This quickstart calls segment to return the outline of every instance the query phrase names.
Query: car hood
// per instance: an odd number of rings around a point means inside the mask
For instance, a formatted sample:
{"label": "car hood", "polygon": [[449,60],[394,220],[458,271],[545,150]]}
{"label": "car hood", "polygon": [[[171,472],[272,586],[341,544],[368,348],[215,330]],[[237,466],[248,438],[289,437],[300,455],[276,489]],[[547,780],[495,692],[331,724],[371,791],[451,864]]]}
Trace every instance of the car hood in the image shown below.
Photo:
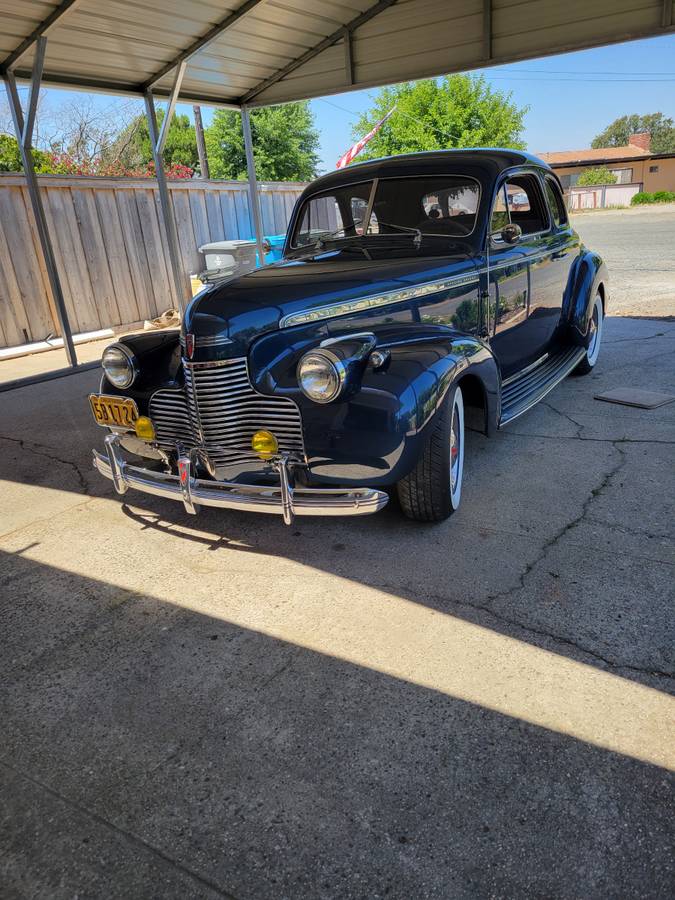
{"label": "car hood", "polygon": [[475,270],[475,264],[464,255],[455,258],[439,257],[369,259],[337,251],[332,251],[308,258],[286,260],[260,268],[238,278],[212,286],[195,297],[185,315],[184,332],[193,334],[196,346],[235,345],[242,351],[259,335],[278,329],[281,319],[290,314],[314,309],[338,302],[360,299],[376,293],[412,287],[426,282],[469,273]]}

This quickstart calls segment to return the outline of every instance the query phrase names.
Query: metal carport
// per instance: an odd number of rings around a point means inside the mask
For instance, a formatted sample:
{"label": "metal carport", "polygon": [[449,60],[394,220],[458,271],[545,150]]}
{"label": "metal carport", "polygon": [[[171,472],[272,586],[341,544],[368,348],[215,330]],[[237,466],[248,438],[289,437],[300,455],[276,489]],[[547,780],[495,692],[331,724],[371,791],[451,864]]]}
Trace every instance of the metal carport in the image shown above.
{"label": "metal carport", "polygon": [[[29,152],[40,84],[144,97],[153,143],[161,205],[177,297],[186,298],[161,153],[168,125],[177,100],[236,108],[242,113],[255,232],[262,254],[262,235],[248,108],[427,77],[674,32],[674,0],[468,0],[175,0],[60,0],[0,0],[0,69],[6,84],[40,240],[70,366],[78,364],[38,184]],[[168,99],[168,112],[159,133],[155,118],[155,99]],[[30,81],[32,86],[25,112],[21,109],[16,81]]]}

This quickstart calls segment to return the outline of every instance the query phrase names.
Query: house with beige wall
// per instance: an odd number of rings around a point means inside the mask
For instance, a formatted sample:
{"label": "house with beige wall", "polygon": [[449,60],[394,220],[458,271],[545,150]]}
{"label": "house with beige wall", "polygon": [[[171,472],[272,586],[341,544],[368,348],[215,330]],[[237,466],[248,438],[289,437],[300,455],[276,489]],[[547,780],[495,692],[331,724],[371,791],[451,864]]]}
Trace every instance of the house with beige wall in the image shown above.
{"label": "house with beige wall", "polygon": [[617,176],[617,185],[634,186],[632,193],[639,191],[653,192],[661,190],[675,191],[675,152],[658,154],[650,151],[650,133],[632,134],[626,146],[565,151],[537,154],[555,170],[566,192],[575,187],[582,172],[592,168],[605,167]]}

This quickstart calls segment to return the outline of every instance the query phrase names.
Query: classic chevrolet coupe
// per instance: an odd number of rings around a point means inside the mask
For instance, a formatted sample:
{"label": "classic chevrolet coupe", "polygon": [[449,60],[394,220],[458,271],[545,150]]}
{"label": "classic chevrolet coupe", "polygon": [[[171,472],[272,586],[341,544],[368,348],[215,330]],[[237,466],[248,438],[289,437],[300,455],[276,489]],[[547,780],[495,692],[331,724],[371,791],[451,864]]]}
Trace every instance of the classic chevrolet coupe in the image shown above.
{"label": "classic chevrolet coupe", "polygon": [[295,515],[364,515],[381,509],[395,490],[404,514],[419,521],[443,521],[459,507],[462,488],[466,421],[490,435],[530,409],[570,373],[588,374],[597,362],[608,295],[607,271],[599,255],[585,248],[570,225],[558,178],[543,161],[520,151],[479,149],[415,154],[366,162],[320,177],[302,193],[291,217],[282,260],[227,282],[214,283],[191,300],[180,331],[128,335],[104,350],[101,392],[89,398],[96,421],[107,428],[104,454],[94,451],[94,465],[123,494],[129,488],[181,501],[191,514],[201,505],[281,514],[288,524]]}

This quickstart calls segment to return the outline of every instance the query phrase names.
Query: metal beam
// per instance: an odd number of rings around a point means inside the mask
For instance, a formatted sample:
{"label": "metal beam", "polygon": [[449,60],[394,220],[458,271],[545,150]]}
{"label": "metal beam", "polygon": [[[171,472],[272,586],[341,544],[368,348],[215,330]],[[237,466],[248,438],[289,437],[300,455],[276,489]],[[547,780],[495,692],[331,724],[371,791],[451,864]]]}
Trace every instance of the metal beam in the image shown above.
{"label": "metal beam", "polygon": [[143,92],[149,89],[180,63],[185,62],[196,53],[202,50],[209,44],[219,37],[245,15],[260,4],[264,0],[247,0],[240,7],[229,14],[200,38],[196,40],[188,47],[166,64],[140,87]]}
{"label": "metal beam", "polygon": [[352,47],[352,32],[345,28],[343,40],[344,42],[345,69],[346,82],[349,86],[354,84],[354,71]]}
{"label": "metal beam", "polygon": [[[67,310],[46,218],[39,185],[35,171],[31,149],[32,127],[40,84],[41,67],[34,72],[28,104],[28,115],[24,118],[14,76],[10,69],[3,73],[16,136],[22,161],[26,184],[32,208],[50,287],[54,301],[67,359],[70,366],[77,367],[77,357],[73,341]],[[38,49],[38,60],[43,62],[46,38],[40,36],[41,45]]]}
{"label": "metal beam", "polygon": [[247,107],[242,107],[241,115],[248,174],[250,207],[252,215],[259,261],[260,265],[265,265],[264,235],[261,211],[259,201],[258,186],[256,174],[249,111]]}
{"label": "metal beam", "polygon": [[40,86],[43,72],[47,38],[41,35],[37,42],[32,81],[27,109],[26,117],[23,126],[21,141],[28,150],[31,148],[36,114],[39,97]]}
{"label": "metal beam", "polygon": [[[189,297],[186,287],[187,283],[183,273],[173,209],[164,168],[163,156],[160,147],[160,135],[157,123],[153,94],[149,89],[145,94],[146,113],[147,117],[159,196],[161,213],[165,228],[173,283],[177,303],[182,313]],[[176,97],[180,90],[180,78],[174,86]],[[164,119],[164,123],[169,121],[168,109]]]}
{"label": "metal beam", "polygon": [[175,109],[186,68],[188,62],[184,61],[178,65],[166,112],[162,124],[157,145],[157,152],[161,155],[164,149],[170,125]]}
{"label": "metal beam", "polygon": [[258,95],[342,39],[346,31],[352,33],[361,26],[395,4],[398,0],[380,0],[345,25],[335,31],[299,57],[289,63],[277,72],[254,87],[241,98],[240,103],[243,106]]}
{"label": "metal beam", "polygon": [[41,37],[69,11],[81,0],[62,0],[62,3],[53,10],[51,14],[36,27],[33,32],[18,45],[0,64],[0,72],[4,73],[14,67],[19,58]]}
{"label": "metal beam", "polygon": [[492,60],[492,0],[483,0],[483,55],[486,60]]}

